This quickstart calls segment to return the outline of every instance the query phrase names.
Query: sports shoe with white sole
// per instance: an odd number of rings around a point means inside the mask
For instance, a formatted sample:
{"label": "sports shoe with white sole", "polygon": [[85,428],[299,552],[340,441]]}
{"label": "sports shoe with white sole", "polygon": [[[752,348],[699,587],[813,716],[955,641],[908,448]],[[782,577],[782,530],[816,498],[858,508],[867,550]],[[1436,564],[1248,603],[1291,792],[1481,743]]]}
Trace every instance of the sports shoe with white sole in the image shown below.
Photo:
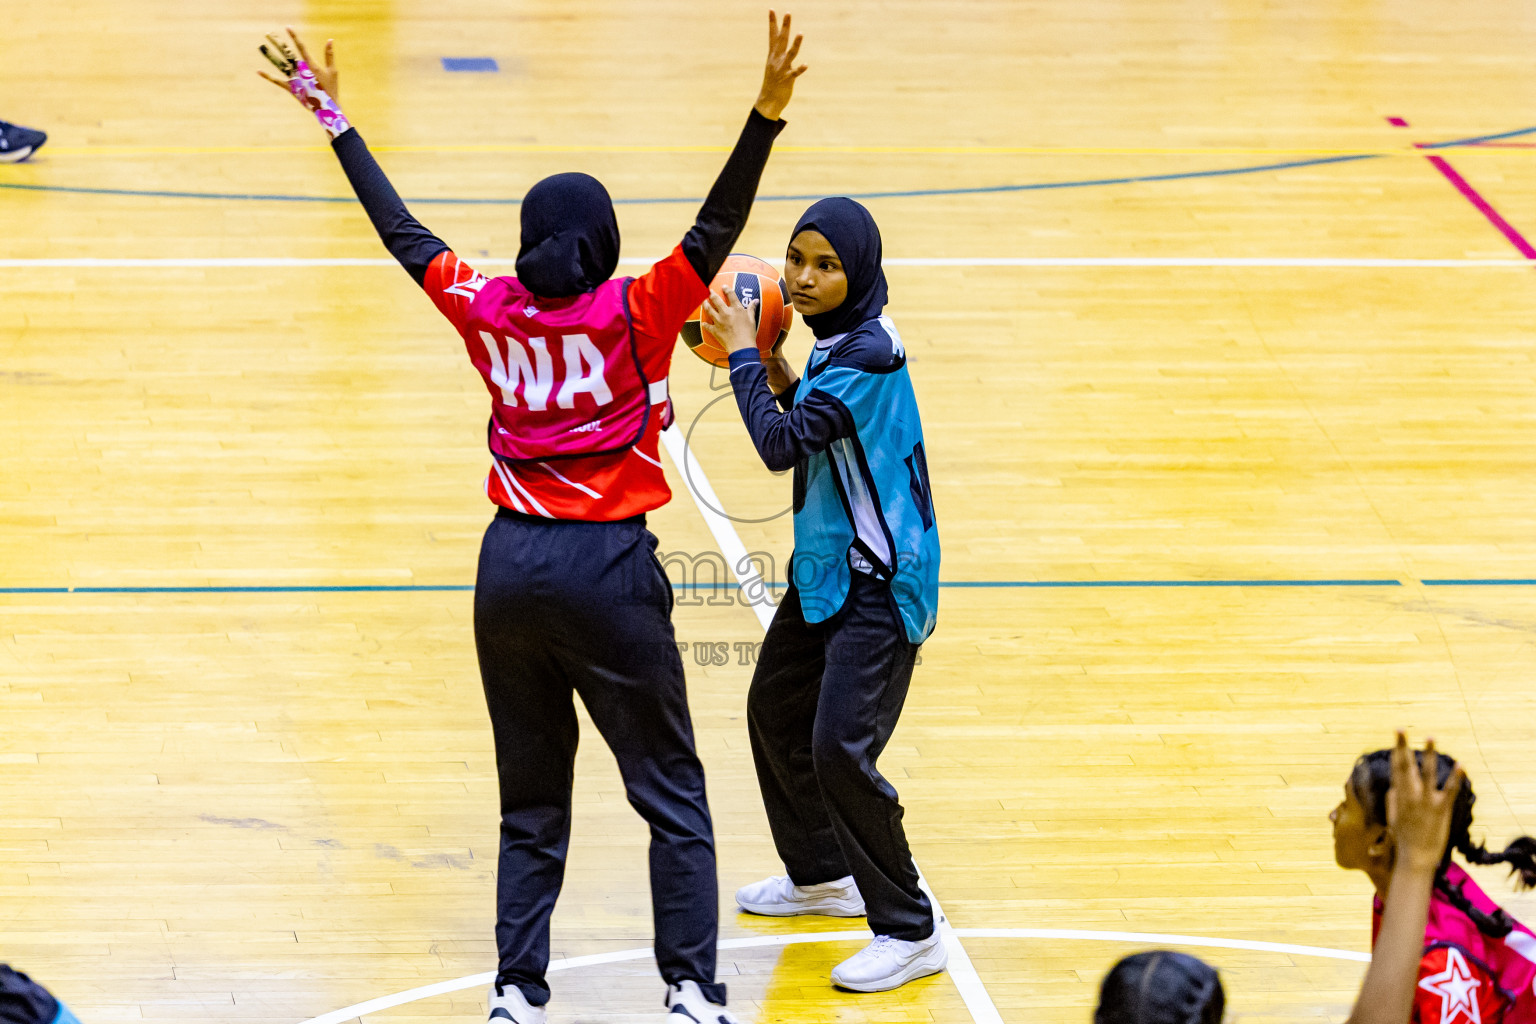
{"label": "sports shoe with white sole", "polygon": [[838,917],[859,917],[865,915],[865,904],[851,875],[831,882],[807,886],[797,886],[786,876],[774,876],[737,889],[736,900],[741,909],[754,914],[770,916],[791,916],[811,914]]}
{"label": "sports shoe with white sole", "polygon": [[516,985],[496,983],[491,989],[488,998],[489,1006],[487,1024],[498,1024],[503,1021],[512,1024],[547,1024],[547,1014],[544,1006],[532,1006]]}
{"label": "sports shoe with white sole", "polygon": [[686,980],[677,985],[668,985],[666,1004],[669,1011],[666,1024],[738,1024],[736,1018],[728,1012],[724,1005],[711,1002],[702,992],[697,982]]}
{"label": "sports shoe with white sole", "polygon": [[47,141],[47,135],[40,131],[0,121],[0,163],[19,162],[25,160]]}
{"label": "sports shoe with white sole", "polygon": [[885,935],[878,935],[861,951],[833,968],[830,978],[837,987],[859,992],[879,992],[897,988],[912,980],[942,971],[947,966],[947,952],[937,929],[928,939],[914,941],[901,940]]}

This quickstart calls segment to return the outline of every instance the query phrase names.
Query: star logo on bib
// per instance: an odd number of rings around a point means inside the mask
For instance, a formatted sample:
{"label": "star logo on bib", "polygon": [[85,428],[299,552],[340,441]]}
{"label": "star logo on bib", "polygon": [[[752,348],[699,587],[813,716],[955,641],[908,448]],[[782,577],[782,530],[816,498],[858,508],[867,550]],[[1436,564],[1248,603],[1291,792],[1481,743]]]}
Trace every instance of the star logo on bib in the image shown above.
{"label": "star logo on bib", "polygon": [[541,312],[530,303],[523,308],[523,314],[527,317],[531,318],[537,316]]}
{"label": "star logo on bib", "polygon": [[1459,950],[1447,947],[1447,960],[1445,970],[1440,973],[1422,978],[1417,985],[1420,989],[1439,996],[1441,1000],[1441,1024],[1454,1024],[1463,1018],[1468,1024],[1482,1024],[1478,996],[1478,991],[1482,983],[1471,971]]}

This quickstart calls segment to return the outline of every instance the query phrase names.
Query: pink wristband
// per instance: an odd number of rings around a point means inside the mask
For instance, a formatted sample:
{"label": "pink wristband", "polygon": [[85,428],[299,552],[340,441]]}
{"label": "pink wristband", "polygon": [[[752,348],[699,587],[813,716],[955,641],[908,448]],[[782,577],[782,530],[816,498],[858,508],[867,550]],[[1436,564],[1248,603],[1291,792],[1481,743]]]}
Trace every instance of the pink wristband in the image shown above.
{"label": "pink wristband", "polygon": [[322,89],[307,62],[300,60],[297,65],[294,75],[288,79],[288,88],[305,106],[313,112],[321,125],[333,140],[352,127],[332,97]]}

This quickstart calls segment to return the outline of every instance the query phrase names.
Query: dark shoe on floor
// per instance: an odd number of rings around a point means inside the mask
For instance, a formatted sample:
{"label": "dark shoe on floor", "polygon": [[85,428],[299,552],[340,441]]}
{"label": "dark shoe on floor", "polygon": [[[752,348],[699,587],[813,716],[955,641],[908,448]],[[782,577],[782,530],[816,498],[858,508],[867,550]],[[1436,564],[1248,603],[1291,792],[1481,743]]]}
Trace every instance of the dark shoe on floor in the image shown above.
{"label": "dark shoe on floor", "polygon": [[44,132],[0,121],[0,163],[8,163],[19,162],[27,159],[46,142],[47,137]]}

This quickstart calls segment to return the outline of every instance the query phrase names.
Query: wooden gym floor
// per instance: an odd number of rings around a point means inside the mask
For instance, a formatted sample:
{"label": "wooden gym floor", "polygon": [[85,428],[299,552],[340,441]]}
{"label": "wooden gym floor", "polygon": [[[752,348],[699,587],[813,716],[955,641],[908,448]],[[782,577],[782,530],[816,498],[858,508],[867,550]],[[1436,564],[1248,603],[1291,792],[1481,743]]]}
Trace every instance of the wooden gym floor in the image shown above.
{"label": "wooden gym floor", "polygon": [[[884,768],[903,794],[915,853],[975,967],[872,997],[833,992],[825,972],[860,940],[774,941],[860,922],[751,920],[731,913],[733,887],[776,870],[741,723],[754,612],[683,590],[676,616],[720,838],[725,979],[744,1021],[1084,1022],[1104,968],[1150,933],[1184,934],[1221,969],[1242,1021],[1343,1020],[1356,986],[1368,940],[1368,883],[1333,867],[1326,814],[1354,757],[1405,725],[1468,763],[1490,840],[1536,830],[1536,586],[1460,583],[1536,577],[1536,363],[1533,359],[1536,99],[1536,14],[1516,0],[849,2],[796,9],[809,63],[763,195],[900,193],[867,200],[885,232],[893,305],[923,406],[945,553],[942,613]],[[88,1021],[344,1022],[354,1004],[491,970],[496,784],[468,623],[473,563],[485,521],[484,396],[456,338],[398,268],[339,262],[384,256],[348,194],[315,124],[256,75],[260,33],[287,22],[339,42],[345,106],[408,198],[513,200],[544,173],[581,167],[610,186],[621,204],[626,259],[657,258],[681,237],[755,94],[763,35],[759,3],[68,0],[5,7],[0,116],[51,131],[37,160],[0,169],[0,954],[49,983]],[[641,828],[602,745],[591,736],[580,757],[576,835],[554,935],[563,966],[551,1011],[560,1023],[659,1020],[661,986],[640,950],[650,938]],[[698,463],[749,550],[788,555],[787,484],[757,464],[719,380],[683,353],[671,380]],[[414,212],[462,253],[504,273],[517,249],[516,205],[417,202]],[[717,543],[675,472],[676,501],[651,517],[664,551],[703,556]],[[370,1023],[480,1020],[479,983],[366,1013]],[[761,201],[739,248],[776,260],[805,198]],[[453,56],[498,58],[499,73],[447,73]],[[1529,919],[1536,911],[1485,870],[1478,878]],[[1320,947],[1322,952],[1218,947],[1227,939]]]}

